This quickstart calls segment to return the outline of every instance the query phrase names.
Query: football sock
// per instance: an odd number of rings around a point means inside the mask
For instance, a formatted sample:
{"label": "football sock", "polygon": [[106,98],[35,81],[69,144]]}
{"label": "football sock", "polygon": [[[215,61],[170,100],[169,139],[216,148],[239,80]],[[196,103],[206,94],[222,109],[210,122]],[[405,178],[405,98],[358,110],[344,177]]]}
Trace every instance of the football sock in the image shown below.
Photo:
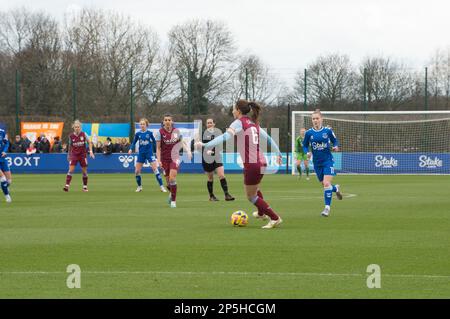
{"label": "football sock", "polygon": [[307,177],[309,177],[310,170],[309,167],[306,167],[305,169]]}
{"label": "football sock", "polygon": [[161,175],[158,168],[154,171],[154,173],[160,187],[163,186],[163,183]]}
{"label": "football sock", "polygon": [[337,192],[337,189],[335,185],[331,185],[332,187],[332,192]]}
{"label": "football sock", "polygon": [[223,190],[224,194],[228,194],[228,187],[226,178],[222,178],[224,179],[220,179],[221,186]]}
{"label": "football sock", "polygon": [[301,166],[299,165],[297,165],[297,170],[300,176],[302,175],[302,173]]}
{"label": "football sock", "polygon": [[139,187],[142,185],[142,180],[141,175],[136,175],[135,178],[136,178],[136,182]]}
{"label": "football sock", "polygon": [[210,196],[214,195],[213,194],[213,181],[207,181],[207,188]]}
{"label": "football sock", "polygon": [[[259,189],[257,192],[257,196],[262,199],[263,199],[263,195],[261,191]],[[258,207],[258,214],[259,216],[263,216],[264,214],[264,212],[260,209]]]}
{"label": "football sock", "polygon": [[66,185],[70,185],[72,178],[71,172],[70,174],[69,172],[66,176]]}
{"label": "football sock", "polygon": [[258,208],[258,212],[261,211],[265,214],[270,217],[271,220],[277,220],[280,218],[279,217],[272,209],[267,202],[266,202],[261,198],[258,196],[256,196],[252,198],[251,202]]}
{"label": "football sock", "polygon": [[8,195],[9,195],[8,184],[8,183],[5,178],[2,177],[0,180],[1,182],[1,187],[3,192],[5,196]]}
{"label": "football sock", "polygon": [[83,182],[83,186],[87,186],[88,182],[88,176],[87,174],[83,174],[82,180]]}
{"label": "football sock", "polygon": [[177,186],[176,182],[171,182],[169,183],[170,185],[171,197],[171,201],[176,201]]}
{"label": "football sock", "polygon": [[326,206],[330,206],[331,205],[332,197],[333,187],[331,186],[324,188],[324,201]]}

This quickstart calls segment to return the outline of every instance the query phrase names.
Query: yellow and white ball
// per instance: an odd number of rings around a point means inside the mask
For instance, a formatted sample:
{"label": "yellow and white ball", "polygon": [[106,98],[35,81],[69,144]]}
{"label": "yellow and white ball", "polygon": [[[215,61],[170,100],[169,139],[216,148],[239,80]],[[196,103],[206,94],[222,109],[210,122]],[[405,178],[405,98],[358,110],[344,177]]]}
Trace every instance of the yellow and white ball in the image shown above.
{"label": "yellow and white ball", "polygon": [[238,226],[242,227],[247,225],[249,220],[248,215],[243,211],[240,210],[235,212],[231,215],[231,224],[234,226]]}

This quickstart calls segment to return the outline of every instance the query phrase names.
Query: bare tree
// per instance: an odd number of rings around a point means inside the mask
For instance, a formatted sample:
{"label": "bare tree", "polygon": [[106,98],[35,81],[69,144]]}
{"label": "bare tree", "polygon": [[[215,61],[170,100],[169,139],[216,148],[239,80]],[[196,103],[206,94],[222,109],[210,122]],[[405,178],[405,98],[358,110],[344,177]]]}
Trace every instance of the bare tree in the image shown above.
{"label": "bare tree", "polygon": [[11,69],[18,69],[21,75],[22,101],[22,112],[28,114],[39,112],[46,115],[54,115],[60,113],[63,100],[61,96],[63,77],[61,73],[61,64],[60,53],[61,49],[60,32],[58,24],[54,18],[42,12],[31,12],[21,7],[1,14],[0,25],[1,51],[10,57],[10,63]]}
{"label": "bare tree", "polygon": [[67,22],[67,31],[65,39],[69,58],[68,64],[80,70],[80,75],[86,86],[84,90],[88,92],[85,103],[96,104],[108,114],[116,112],[123,114],[129,111],[129,99],[131,79],[131,74],[133,78],[134,95],[139,106],[143,107],[155,105],[167,94],[174,77],[170,56],[160,49],[159,40],[155,32],[151,28],[135,23],[128,17],[116,13],[90,9],[84,9],[77,15],[70,17]]}
{"label": "bare tree", "polygon": [[30,22],[30,12],[24,8],[18,8],[5,12],[0,12],[0,51],[6,52],[10,54],[16,54],[20,52],[24,47],[31,37],[31,33],[32,29],[29,24]]}
{"label": "bare tree", "polygon": [[359,75],[360,83],[363,83],[363,78],[364,70],[366,70],[367,86],[367,96],[369,107],[371,110],[384,109],[394,110],[408,102],[413,94],[416,80],[415,75],[404,65],[384,57],[380,56],[378,57],[369,57],[364,60],[359,69],[360,73]]}
{"label": "bare tree", "polygon": [[194,20],[189,22],[173,27],[169,33],[170,48],[174,56],[177,69],[177,74],[182,95],[186,96],[188,92],[188,82],[192,83],[190,87],[193,105],[193,113],[205,113],[209,102],[213,101],[222,94],[221,88],[227,83],[232,75],[230,68],[230,63],[233,59],[235,49],[232,36],[224,23],[208,20],[204,21]]}
{"label": "bare tree", "polygon": [[[333,109],[337,108],[341,103],[355,99],[356,95],[355,85],[356,81],[356,76],[348,56],[335,54],[331,54],[326,56],[321,56],[307,67],[308,72],[306,88],[309,103],[319,105],[326,108]],[[293,92],[291,96],[299,101],[303,95],[305,86],[304,79],[304,74],[302,70],[297,73]]]}
{"label": "bare tree", "polygon": [[281,84],[276,76],[270,73],[269,67],[263,63],[259,57],[255,55],[250,55],[248,56],[242,56],[238,58],[238,69],[230,82],[230,94],[232,103],[241,98],[245,98],[247,94],[250,100],[258,101],[265,105],[270,104],[277,100],[281,88]]}
{"label": "bare tree", "polygon": [[429,62],[429,73],[428,77],[430,85],[429,86],[430,95],[433,97],[433,105],[435,108],[444,107],[449,108],[450,78],[450,47],[446,50],[440,49],[436,49],[431,58]]}

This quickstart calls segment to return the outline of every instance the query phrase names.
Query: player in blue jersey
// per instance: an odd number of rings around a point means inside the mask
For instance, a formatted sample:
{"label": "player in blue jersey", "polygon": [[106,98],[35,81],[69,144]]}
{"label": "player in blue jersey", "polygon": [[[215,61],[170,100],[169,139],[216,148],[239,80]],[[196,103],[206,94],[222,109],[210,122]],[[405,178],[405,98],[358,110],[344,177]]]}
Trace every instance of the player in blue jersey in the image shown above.
{"label": "player in blue jersey", "polygon": [[[338,199],[342,201],[342,195],[339,189],[339,185],[332,185],[332,179],[336,174],[334,170],[334,160],[331,151],[339,151],[339,143],[332,129],[322,126],[323,118],[319,109],[316,109],[312,115],[313,128],[309,129],[305,134],[303,141],[303,147],[304,153],[308,155],[308,159],[313,158],[314,169],[319,180],[323,184],[324,190],[325,209],[322,211],[321,215],[325,217],[329,216],[332,197],[332,193],[335,192]],[[311,146],[311,152],[307,149]]]}
{"label": "player in blue jersey", "polygon": [[6,157],[8,150],[9,146],[9,142],[7,136],[6,131],[0,128],[0,179],[1,187],[6,199],[6,202],[10,203],[12,200],[9,191],[9,187],[12,181],[11,177],[11,173]]}
{"label": "player in blue jersey", "polygon": [[139,121],[141,130],[136,133],[132,143],[131,142],[129,153],[130,154],[134,151],[137,143],[139,144],[138,157],[136,164],[135,170],[135,174],[136,180],[138,186],[135,192],[141,192],[143,188],[142,187],[141,171],[144,164],[147,160],[151,166],[159,185],[162,192],[167,192],[166,188],[163,186],[163,182],[159,170],[155,155],[153,153],[153,145],[156,145],[156,141],[152,132],[148,128],[149,123],[147,119],[143,118]]}

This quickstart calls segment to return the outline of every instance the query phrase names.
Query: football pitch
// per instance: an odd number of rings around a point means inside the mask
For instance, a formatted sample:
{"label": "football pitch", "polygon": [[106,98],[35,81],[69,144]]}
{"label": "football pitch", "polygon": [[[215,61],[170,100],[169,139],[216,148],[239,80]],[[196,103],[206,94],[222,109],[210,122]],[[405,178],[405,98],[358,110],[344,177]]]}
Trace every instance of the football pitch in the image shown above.
{"label": "football pitch", "polygon": [[[245,199],[241,174],[227,174],[230,191],[237,199],[233,202],[225,202],[217,178],[213,186],[220,202],[209,202],[204,175],[179,174],[176,210],[168,207],[166,194],[160,193],[152,174],[143,174],[143,193],[135,193],[134,174],[90,174],[89,193],[81,193],[81,174],[74,175],[70,192],[63,193],[64,175],[15,175],[11,188],[13,204],[0,203],[0,298],[450,298],[450,176],[337,176],[335,181],[340,184],[345,199],[338,202],[334,196],[330,218],[320,217],[323,206],[323,192],[314,175],[309,182],[289,175],[266,175],[261,188],[265,198],[284,220],[280,228],[268,230],[260,229],[265,223],[251,217],[248,227],[233,227],[229,221],[232,211],[243,210],[250,215],[255,208]],[[78,264],[81,270],[81,289],[68,289],[67,284],[67,265]],[[381,288],[369,289],[367,266],[375,263],[381,267]]]}

